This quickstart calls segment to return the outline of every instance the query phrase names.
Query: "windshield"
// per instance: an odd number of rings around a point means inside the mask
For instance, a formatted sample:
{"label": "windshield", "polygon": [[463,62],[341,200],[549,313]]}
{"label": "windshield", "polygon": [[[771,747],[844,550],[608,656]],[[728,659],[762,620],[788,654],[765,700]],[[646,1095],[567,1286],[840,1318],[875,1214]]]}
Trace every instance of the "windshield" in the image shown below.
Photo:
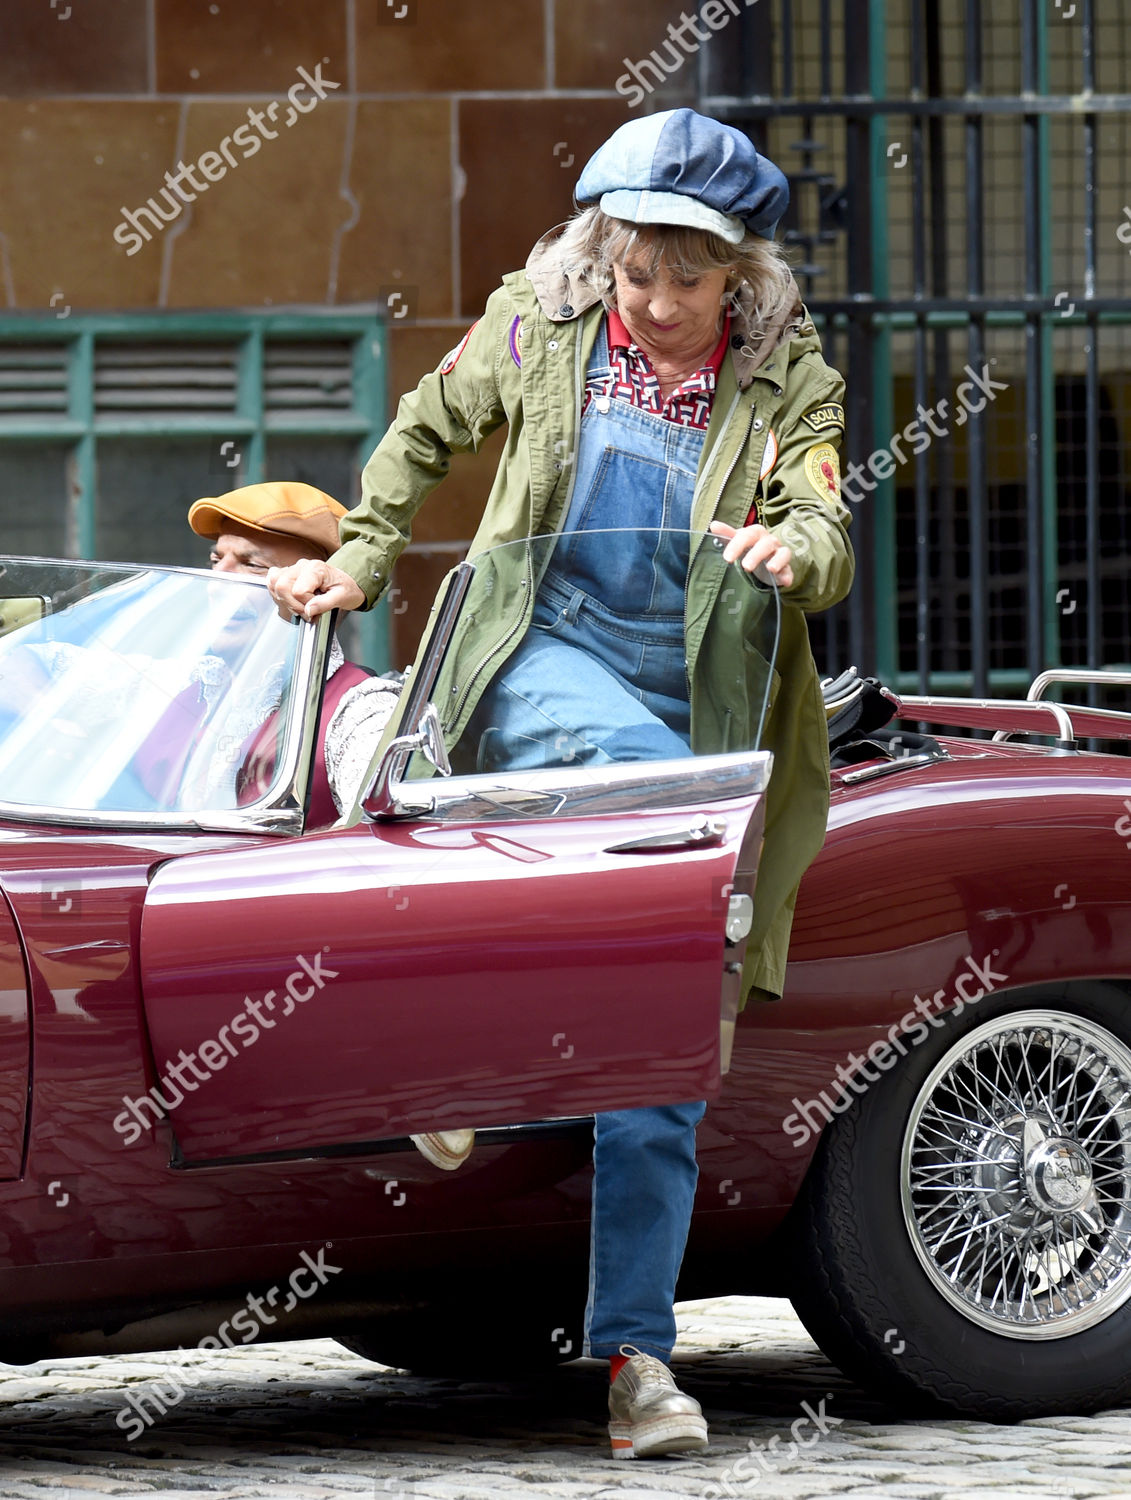
{"label": "windshield", "polygon": [[[627,529],[554,534],[500,545],[468,559],[474,570],[446,648],[436,639],[413,689],[435,701],[457,773],[489,773],[758,750],[777,681],[776,656],[780,609],[776,588],[723,559],[724,540],[694,531]],[[415,755],[409,776],[430,776],[430,765]],[[692,729],[690,661],[696,707]]]}
{"label": "windshield", "polygon": [[0,804],[12,811],[128,816],[130,821],[197,823],[201,817],[272,804],[281,775],[301,628],[281,620],[264,586],[257,581],[185,570],[145,569],[4,558],[0,575]]}

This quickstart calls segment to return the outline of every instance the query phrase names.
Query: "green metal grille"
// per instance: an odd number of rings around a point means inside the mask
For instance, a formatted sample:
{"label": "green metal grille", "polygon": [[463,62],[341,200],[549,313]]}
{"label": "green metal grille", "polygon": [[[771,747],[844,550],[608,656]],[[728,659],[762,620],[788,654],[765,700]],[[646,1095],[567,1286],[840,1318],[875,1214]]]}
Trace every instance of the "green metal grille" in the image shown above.
{"label": "green metal grille", "polygon": [[925,692],[1016,691],[1046,666],[1118,666],[1131,659],[1131,428],[1124,418],[1131,389],[1131,210],[1125,167],[1131,132],[1131,73],[1124,0],[1081,0],[1073,7],[1037,0],[763,0],[736,20],[737,35],[700,67],[700,107],[742,126],[790,178],[793,202],[784,225],[805,299],[848,386],[846,460],[862,463],[890,446],[919,407],[953,399],[967,364],[1009,384],[1009,390],[876,480],[854,513],[859,582],[846,604],[811,622],[815,653],[830,672],[853,662],[907,689]]}
{"label": "green metal grille", "polygon": [[[349,506],[358,498],[360,471],[386,427],[384,331],[372,313],[301,314],[202,313],[0,318],[0,549],[91,559],[110,546],[125,560],[198,563],[184,516],[190,500],[268,478],[306,478]],[[351,621],[353,654],[378,669],[389,666],[387,610],[380,607]]]}

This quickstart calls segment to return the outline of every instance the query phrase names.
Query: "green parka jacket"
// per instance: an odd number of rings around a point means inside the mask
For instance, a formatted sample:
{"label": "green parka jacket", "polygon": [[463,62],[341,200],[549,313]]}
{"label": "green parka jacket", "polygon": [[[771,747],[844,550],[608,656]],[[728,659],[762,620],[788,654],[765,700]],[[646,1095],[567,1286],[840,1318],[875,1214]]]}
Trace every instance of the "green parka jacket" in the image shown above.
{"label": "green parka jacket", "polygon": [[[826,719],[803,615],[842,600],[851,584],[855,564],[846,532],[850,516],[839,495],[838,450],[843,431],[843,380],[823,362],[817,335],[799,299],[791,315],[733,352],[721,370],[692,502],[692,529],[705,531],[715,518],[740,528],[757,502],[758,518],[792,551],[793,585],[783,592],[781,636],[763,745],[775,754],[744,986],[781,994],[797,885],[824,839],[830,791]],[[397,416],[364,470],[362,502],[341,520],[342,545],[330,560],[357,581],[370,605],[382,595],[420,505],[448,472],[452,452],[473,451],[504,421],[509,424],[505,451],[469,554],[558,529],[568,505],[586,369],[604,311],[595,292],[563,269],[554,254],[556,232],[537,245],[524,271],[508,274],[462,343],[400,403]],[[734,570],[723,564],[692,576],[686,603],[686,641],[693,750],[707,754],[748,747],[755,733],[769,665],[750,640],[756,595],[724,586]],[[537,582],[522,565],[523,548],[501,554],[501,573],[469,627],[454,641],[434,695],[450,747],[458,740],[484,688],[525,632]]]}

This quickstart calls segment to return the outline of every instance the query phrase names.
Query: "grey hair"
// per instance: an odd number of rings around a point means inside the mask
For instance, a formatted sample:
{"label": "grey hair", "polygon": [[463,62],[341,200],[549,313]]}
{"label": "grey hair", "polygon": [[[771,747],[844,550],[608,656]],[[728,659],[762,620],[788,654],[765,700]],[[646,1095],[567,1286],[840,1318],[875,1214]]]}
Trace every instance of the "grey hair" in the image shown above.
{"label": "grey hair", "polygon": [[639,225],[606,215],[597,205],[583,209],[567,222],[554,247],[564,269],[575,273],[598,293],[607,308],[616,306],[616,287],[613,269],[632,257],[646,275],[653,275],[661,265],[676,273],[691,276],[717,270],[727,271],[726,300],[744,340],[759,342],[767,326],[781,323],[793,310],[799,299],[784,246],[749,232],[737,245],[700,228],[658,224]]}

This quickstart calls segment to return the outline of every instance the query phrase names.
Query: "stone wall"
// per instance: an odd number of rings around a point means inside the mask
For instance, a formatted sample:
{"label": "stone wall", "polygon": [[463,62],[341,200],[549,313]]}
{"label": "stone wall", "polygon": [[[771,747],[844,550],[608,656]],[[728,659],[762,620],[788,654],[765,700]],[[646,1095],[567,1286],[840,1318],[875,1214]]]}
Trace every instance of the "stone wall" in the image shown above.
{"label": "stone wall", "polygon": [[[626,64],[660,43],[681,6],[668,0],[175,0],[3,0],[0,78],[0,307],[43,314],[62,301],[76,311],[385,304],[395,298],[388,347],[390,406],[453,346],[504,272],[521,264],[536,237],[571,211],[573,185],[586,156],[630,114],[615,85]],[[500,447],[497,437],[482,456],[460,465],[418,525],[415,542],[439,548],[404,566],[421,574],[409,594],[418,594],[472,529]],[[696,79],[689,61],[644,108],[693,100]]]}

